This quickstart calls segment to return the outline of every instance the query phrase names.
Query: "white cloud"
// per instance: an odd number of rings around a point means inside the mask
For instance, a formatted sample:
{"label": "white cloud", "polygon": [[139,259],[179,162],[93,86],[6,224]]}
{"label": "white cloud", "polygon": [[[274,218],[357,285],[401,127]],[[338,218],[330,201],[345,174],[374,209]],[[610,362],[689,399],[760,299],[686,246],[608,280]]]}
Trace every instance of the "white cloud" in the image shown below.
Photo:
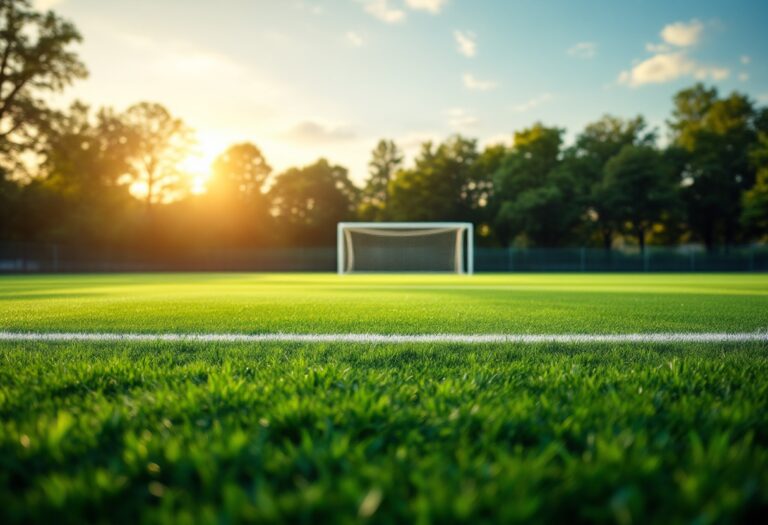
{"label": "white cloud", "polygon": [[740,62],[745,65],[746,65],[750,64],[751,60],[751,57],[747,55],[742,55],[740,58]]}
{"label": "white cloud", "polygon": [[333,126],[324,124],[311,120],[306,120],[296,124],[283,135],[290,140],[303,143],[322,143],[344,141],[356,138],[356,135],[352,130],[345,126]]}
{"label": "white cloud", "polygon": [[529,111],[551,100],[553,97],[551,93],[544,93],[530,99],[523,103],[516,105],[512,107],[512,111],[520,113]]}
{"label": "white cloud", "polygon": [[401,9],[391,7],[388,0],[365,0],[365,11],[382,21],[388,23],[395,23],[405,19],[405,12]]}
{"label": "white cloud", "polygon": [[[382,21],[388,23],[395,23],[400,22],[406,18],[406,11],[396,5],[394,0],[357,0],[364,4],[365,11]],[[425,11],[437,15],[448,0],[405,0],[406,6],[413,10]]]}
{"label": "white cloud", "polygon": [[747,82],[749,79],[750,78],[748,73],[740,73],[738,77],[741,82]]}
{"label": "white cloud", "polygon": [[477,50],[476,35],[471,32],[465,32],[457,30],[454,33],[454,37],[456,41],[458,51],[466,57],[475,57]]}
{"label": "white cloud", "polygon": [[346,42],[353,47],[362,47],[364,44],[364,39],[360,34],[353,31],[348,31],[345,35]]}
{"label": "white cloud", "polygon": [[492,81],[484,80],[477,79],[473,74],[467,73],[463,75],[463,80],[464,86],[468,89],[478,91],[488,91],[493,89],[497,87],[497,83]]}
{"label": "white cloud", "polygon": [[46,11],[51,9],[56,6],[61,4],[65,0],[34,0],[33,5],[36,9],[42,11]]}
{"label": "white cloud", "polygon": [[686,47],[694,45],[699,41],[703,33],[704,25],[699,21],[694,19],[689,22],[678,22],[670,24],[664,27],[660,34],[663,40],[669,44],[681,47]]}
{"label": "white cloud", "polygon": [[571,47],[567,50],[567,54],[576,58],[585,59],[589,59],[593,58],[596,54],[597,48],[597,44],[593,42],[579,42]]}
{"label": "white cloud", "polygon": [[440,12],[442,8],[447,2],[447,0],[406,0],[406,3],[409,8],[416,10],[420,10],[427,11],[433,14],[436,14]]}
{"label": "white cloud", "polygon": [[[649,43],[644,47],[653,55],[648,58],[635,62],[631,68],[620,73],[617,82],[632,87],[636,87],[646,84],[658,84],[670,82],[685,77],[690,77],[700,80],[720,81],[729,77],[731,72],[728,68],[714,65],[703,64],[690,56],[690,50],[681,48],[688,48],[698,43],[703,35],[705,25],[698,20],[694,19],[688,22],[678,22],[665,26],[660,33],[664,43]],[[742,64],[749,64],[750,58],[742,55],[741,60]]]}
{"label": "white cloud", "polygon": [[676,53],[663,53],[655,55],[635,65],[631,70],[622,72],[619,77],[619,82],[634,87],[651,83],[664,83],[692,73],[695,66],[692,60],[686,57],[683,53],[678,52]]}
{"label": "white cloud", "polygon": [[653,56],[637,64],[630,70],[622,72],[619,76],[619,83],[633,87],[637,87],[645,84],[664,83],[688,76],[701,80],[711,79],[716,81],[725,79],[731,74],[729,69],[721,67],[701,65],[681,51],[673,53],[661,53]]}
{"label": "white cloud", "polygon": [[445,112],[447,117],[447,122],[450,127],[456,129],[460,129],[473,127],[478,124],[479,120],[473,115],[465,109],[461,108],[451,108]]}

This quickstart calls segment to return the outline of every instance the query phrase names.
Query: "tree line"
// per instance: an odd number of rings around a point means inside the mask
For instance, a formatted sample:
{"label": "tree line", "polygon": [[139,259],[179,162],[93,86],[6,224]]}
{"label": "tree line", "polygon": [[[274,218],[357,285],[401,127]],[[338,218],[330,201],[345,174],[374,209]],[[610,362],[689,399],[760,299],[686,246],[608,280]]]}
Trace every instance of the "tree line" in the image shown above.
{"label": "tree line", "polygon": [[51,108],[49,97],[87,75],[87,69],[71,47],[82,39],[75,26],[52,12],[36,12],[26,0],[0,0],[0,240],[41,241],[129,248],[157,253],[209,248],[333,245],[336,223],[345,220],[404,221],[471,221],[477,226],[478,242],[488,246],[598,246],[697,243],[712,249],[724,245],[765,241],[768,236],[768,111],[740,92],[721,95],[716,88],[698,84],[675,94],[662,147],[658,129],[651,129],[642,116],[628,118],[606,115],[584,127],[569,146],[564,143],[564,129],[538,123],[514,133],[509,143],[480,147],[476,139],[454,134],[440,143],[424,142],[411,165],[405,165],[403,152],[393,140],[381,140],[372,151],[368,176],[361,188],[352,183],[346,168],[324,159],[275,174],[258,146],[248,141],[230,146],[214,160],[206,193],[194,194],[180,164],[194,146],[194,131],[159,103],[140,102],[119,113],[111,108],[94,109],[79,101],[64,110]]}

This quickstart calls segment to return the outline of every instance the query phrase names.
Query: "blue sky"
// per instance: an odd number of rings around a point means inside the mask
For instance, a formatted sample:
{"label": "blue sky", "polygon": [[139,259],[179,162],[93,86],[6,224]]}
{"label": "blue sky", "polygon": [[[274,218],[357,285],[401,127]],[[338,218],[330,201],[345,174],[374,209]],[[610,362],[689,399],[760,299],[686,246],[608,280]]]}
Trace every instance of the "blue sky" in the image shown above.
{"label": "blue sky", "polygon": [[79,49],[92,75],[66,92],[66,101],[77,96],[96,105],[111,105],[120,110],[141,99],[161,102],[196,129],[200,146],[186,166],[203,176],[211,159],[229,144],[247,139],[259,145],[276,170],[311,162],[321,155],[348,167],[354,180],[363,180],[370,151],[380,137],[393,138],[412,156],[421,140],[441,140],[455,131],[478,138],[483,143],[509,141],[512,133],[537,121],[566,128],[569,141],[586,124],[606,112],[627,117],[640,113],[662,130],[674,92],[700,79],[725,91],[738,90],[768,104],[768,32],[768,2],[697,0],[640,1],[636,0],[197,0],[37,0],[38,6],[51,8],[74,21],[86,39]]}

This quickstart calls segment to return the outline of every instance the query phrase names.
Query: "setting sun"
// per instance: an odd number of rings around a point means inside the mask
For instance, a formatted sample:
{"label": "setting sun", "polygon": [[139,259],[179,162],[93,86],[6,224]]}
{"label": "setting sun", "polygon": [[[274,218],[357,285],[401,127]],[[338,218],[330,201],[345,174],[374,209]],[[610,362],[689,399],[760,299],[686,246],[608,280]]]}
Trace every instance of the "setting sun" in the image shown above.
{"label": "setting sun", "polygon": [[189,182],[189,187],[191,194],[198,195],[205,193],[212,173],[211,169],[214,161],[217,157],[223,153],[229,144],[227,138],[217,134],[201,131],[196,134],[196,142],[191,152],[179,164],[179,168]]}

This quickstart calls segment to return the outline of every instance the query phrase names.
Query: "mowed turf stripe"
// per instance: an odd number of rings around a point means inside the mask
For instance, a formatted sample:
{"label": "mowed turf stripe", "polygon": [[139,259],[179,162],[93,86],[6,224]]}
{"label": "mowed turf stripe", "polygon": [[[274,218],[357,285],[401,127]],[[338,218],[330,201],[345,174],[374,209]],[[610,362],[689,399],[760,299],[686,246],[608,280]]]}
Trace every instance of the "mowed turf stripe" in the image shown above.
{"label": "mowed turf stripe", "polygon": [[303,333],[273,333],[251,334],[221,333],[100,333],[76,332],[14,332],[2,331],[0,335],[0,341],[17,342],[27,341],[48,342],[194,342],[241,343],[279,342],[294,343],[358,343],[381,344],[426,343],[460,343],[464,344],[503,343],[535,344],[542,343],[587,344],[598,343],[715,343],[768,341],[768,331],[731,333],[725,332],[677,332],[614,334],[394,334],[348,333],[311,334]]}

